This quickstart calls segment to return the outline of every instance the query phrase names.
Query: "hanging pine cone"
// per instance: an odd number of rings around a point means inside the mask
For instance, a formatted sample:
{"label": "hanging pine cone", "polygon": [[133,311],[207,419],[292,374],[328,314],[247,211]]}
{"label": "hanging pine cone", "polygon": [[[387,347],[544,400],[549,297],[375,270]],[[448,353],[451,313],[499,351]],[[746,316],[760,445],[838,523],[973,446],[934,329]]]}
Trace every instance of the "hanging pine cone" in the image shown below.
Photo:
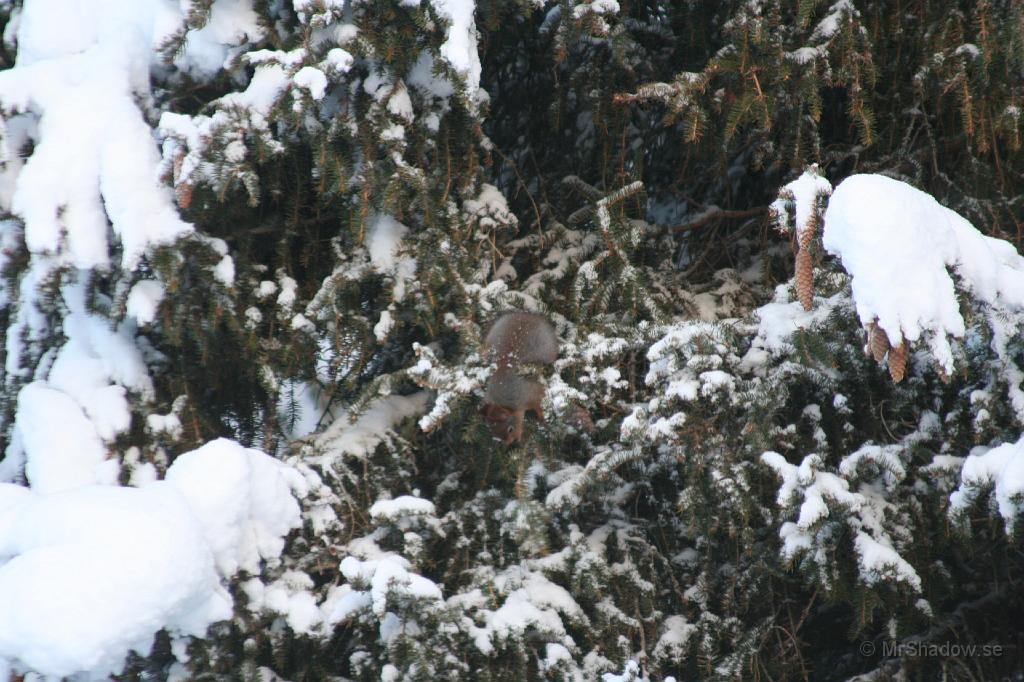
{"label": "hanging pine cone", "polygon": [[801,249],[797,254],[795,268],[795,284],[797,296],[804,310],[811,310],[813,298],[813,266],[809,250]]}
{"label": "hanging pine cone", "polygon": [[817,210],[814,210],[808,218],[803,230],[798,237],[798,246],[800,251],[805,251],[809,252],[812,244],[818,232],[818,217]]}
{"label": "hanging pine cone", "polygon": [[891,349],[888,358],[888,364],[890,375],[895,383],[901,382],[905,375],[908,353],[908,346],[904,340],[900,345]]}
{"label": "hanging pine cone", "polygon": [[191,202],[193,191],[193,186],[187,182],[182,182],[175,187],[176,198],[178,205],[181,209],[187,209]]}
{"label": "hanging pine cone", "polygon": [[890,348],[890,344],[886,333],[874,323],[869,323],[867,327],[868,343],[871,355],[876,362],[881,362]]}

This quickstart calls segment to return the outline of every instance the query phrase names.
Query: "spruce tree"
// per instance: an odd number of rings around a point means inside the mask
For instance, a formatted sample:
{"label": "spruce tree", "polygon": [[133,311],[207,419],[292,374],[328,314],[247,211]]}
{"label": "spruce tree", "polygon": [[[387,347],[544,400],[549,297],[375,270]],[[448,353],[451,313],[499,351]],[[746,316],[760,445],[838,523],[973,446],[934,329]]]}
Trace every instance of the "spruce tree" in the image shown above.
{"label": "spruce tree", "polygon": [[[183,492],[203,522],[242,530],[226,549],[210,529],[214,609],[153,621],[124,663],[104,661],[120,679],[377,680],[949,679],[989,679],[1019,670],[1019,490],[1007,472],[1024,425],[1019,306],[956,269],[947,289],[964,329],[926,325],[917,337],[864,317],[854,270],[824,234],[832,189],[856,172],[887,176],[924,191],[984,233],[1020,245],[1022,6],[1012,2],[672,2],[444,0],[194,0],[188,3],[68,3],[59,19],[39,0],[0,2],[0,322],[5,332],[0,400],[0,576],[26,550],[5,526],[11,509],[88,484]],[[512,308],[548,315],[561,342],[554,365],[521,369],[546,384],[545,424],[528,419],[524,439],[507,447],[494,441],[478,410],[494,365],[481,346],[489,324]],[[0,673],[90,674],[100,668],[52,667],[19,647],[0,614]],[[890,645],[999,645],[998,655],[889,655]],[[1017,266],[1009,244],[984,241],[1011,278]],[[209,502],[206,489],[232,484],[246,493]]]}

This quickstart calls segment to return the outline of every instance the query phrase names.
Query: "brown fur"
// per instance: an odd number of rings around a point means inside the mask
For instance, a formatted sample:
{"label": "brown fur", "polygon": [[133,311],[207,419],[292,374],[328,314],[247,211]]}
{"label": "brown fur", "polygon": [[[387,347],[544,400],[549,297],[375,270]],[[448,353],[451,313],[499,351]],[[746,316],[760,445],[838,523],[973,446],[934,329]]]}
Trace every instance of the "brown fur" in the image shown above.
{"label": "brown fur", "polygon": [[535,363],[552,364],[558,357],[558,344],[553,325],[547,317],[539,314],[523,312],[508,312],[499,317],[493,324],[484,340],[485,352],[491,353],[499,367],[517,366],[522,364]]}
{"label": "brown fur", "polygon": [[538,382],[518,376],[509,367],[500,367],[488,381],[482,413],[493,436],[508,445],[518,441],[522,436],[525,413],[532,411],[541,423],[545,423],[541,402],[545,393],[545,387]]}
{"label": "brown fur", "polygon": [[544,386],[538,382],[519,376],[514,369],[524,363],[553,363],[558,354],[558,344],[553,325],[545,316],[532,313],[510,312],[504,314],[495,321],[484,340],[485,351],[493,355],[498,368],[488,381],[482,413],[493,436],[508,445],[521,440],[523,433],[523,423],[526,412],[533,412],[541,423],[545,421],[541,405],[545,390]]}

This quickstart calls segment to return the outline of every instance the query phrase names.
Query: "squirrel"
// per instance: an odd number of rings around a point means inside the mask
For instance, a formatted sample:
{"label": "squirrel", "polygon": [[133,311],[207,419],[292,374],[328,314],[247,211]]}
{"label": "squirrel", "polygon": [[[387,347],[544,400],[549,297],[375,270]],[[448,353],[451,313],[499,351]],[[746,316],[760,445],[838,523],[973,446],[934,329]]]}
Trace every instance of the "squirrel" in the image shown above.
{"label": "squirrel", "polygon": [[533,411],[540,423],[545,423],[541,404],[546,388],[538,382],[519,376],[514,369],[524,363],[553,363],[558,357],[558,342],[553,325],[547,317],[539,314],[522,312],[506,312],[493,323],[484,340],[484,353],[492,355],[498,367],[487,382],[482,413],[493,436],[508,446],[522,438],[524,416],[527,411]]}

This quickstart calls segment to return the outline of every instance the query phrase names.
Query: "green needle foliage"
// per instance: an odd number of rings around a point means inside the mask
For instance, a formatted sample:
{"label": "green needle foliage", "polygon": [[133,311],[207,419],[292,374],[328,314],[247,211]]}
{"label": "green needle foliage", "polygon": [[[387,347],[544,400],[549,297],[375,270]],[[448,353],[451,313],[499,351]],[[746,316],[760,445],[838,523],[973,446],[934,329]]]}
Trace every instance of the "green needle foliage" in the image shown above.
{"label": "green needle foliage", "polygon": [[[220,435],[262,449],[295,467],[307,483],[303,528],[291,536],[279,563],[233,581],[235,617],[183,645],[161,632],[151,652],[131,658],[122,679],[229,680],[630,680],[993,679],[1019,671],[1024,571],[1018,526],[1002,517],[989,488],[970,489],[966,508],[949,503],[971,448],[1016,442],[1024,428],[1018,400],[1024,360],[1019,313],[991,310],[963,295],[967,334],[954,350],[957,372],[947,378],[915,347],[900,385],[867,356],[847,273],[816,249],[814,309],[800,309],[790,281],[793,245],[769,227],[768,208],[782,186],[814,163],[835,183],[852,173],[883,173],[920,188],[988,234],[1020,245],[1024,178],[1021,136],[1024,78],[1024,4],[1008,1],[478,0],[473,14],[480,70],[458,68],[449,57],[453,3],[430,0],[250,2],[264,35],[238,38],[219,72],[202,76],[179,67],[190,36],[211,22],[221,0],[192,1],[187,21],[163,46],[147,113],[162,144],[164,179],[196,233],[146,253],[138,267],[97,270],[84,283],[91,311],[114,327],[125,322],[128,292],[139,279],[156,279],[167,291],[153,321],[137,330],[154,391],[131,396],[132,424],[111,447],[126,481],[149,464],[160,475],[176,456]],[[65,339],[60,288],[83,275],[72,267],[34,268],[17,218],[0,221],[0,325],[12,341],[0,349],[0,451],[15,463],[17,392],[44,371]],[[495,443],[478,413],[491,365],[480,346],[489,324],[507,308],[549,315],[563,345],[555,365],[522,369],[547,383],[546,423],[528,420],[524,440],[508,447]],[[1003,645],[1002,656],[883,657],[883,641]],[[865,542],[892,553],[884,568],[865,564]],[[0,27],[12,25],[21,3],[0,1]],[[0,50],[0,69],[12,67],[17,48],[10,38]],[[289,616],[309,602],[317,615],[301,622]],[[233,279],[217,276],[226,253],[234,263]]]}

